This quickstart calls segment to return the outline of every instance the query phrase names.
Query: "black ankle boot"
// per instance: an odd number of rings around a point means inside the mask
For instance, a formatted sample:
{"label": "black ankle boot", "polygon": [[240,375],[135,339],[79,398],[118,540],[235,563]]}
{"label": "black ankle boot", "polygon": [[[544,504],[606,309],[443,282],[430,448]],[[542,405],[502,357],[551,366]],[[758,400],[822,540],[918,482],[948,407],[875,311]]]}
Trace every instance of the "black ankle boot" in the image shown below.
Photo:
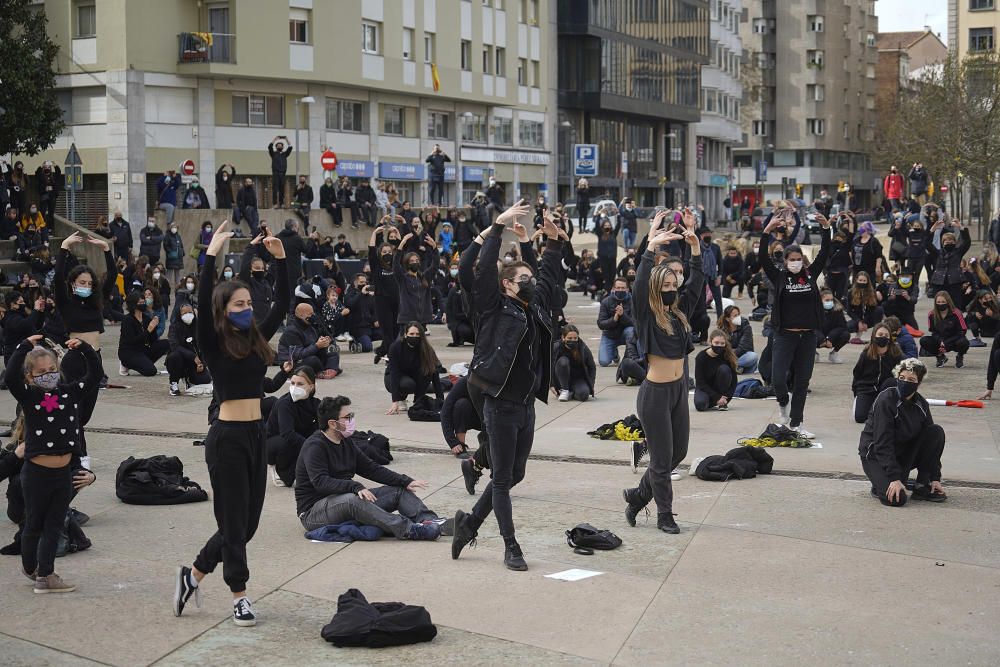
{"label": "black ankle boot", "polygon": [[657,526],[663,532],[671,534],[680,534],[680,529],[676,522],[673,518],[674,514],[670,512],[663,513],[658,513]]}
{"label": "black ankle boot", "polygon": [[639,488],[623,489],[623,497],[627,505],[625,512],[625,518],[629,525],[633,527],[636,525],[636,518],[640,511],[644,510],[646,505],[639,496]]}
{"label": "black ankle boot", "polygon": [[456,514],[454,521],[454,531],[452,545],[452,559],[458,559],[461,552],[465,546],[470,544],[474,547],[476,543],[477,532],[482,522],[471,515],[459,510]]}
{"label": "black ankle boot", "polygon": [[505,547],[505,551],[504,562],[506,567],[511,570],[518,571],[525,571],[528,569],[519,545],[514,537],[504,537]]}

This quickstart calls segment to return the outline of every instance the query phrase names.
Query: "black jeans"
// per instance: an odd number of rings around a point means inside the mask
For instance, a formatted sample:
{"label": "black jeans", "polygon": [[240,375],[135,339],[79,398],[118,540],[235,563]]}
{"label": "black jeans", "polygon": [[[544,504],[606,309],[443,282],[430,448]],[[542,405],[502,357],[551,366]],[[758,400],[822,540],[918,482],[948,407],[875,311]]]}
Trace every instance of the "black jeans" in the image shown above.
{"label": "black jeans", "polygon": [[513,537],[515,532],[509,491],[524,478],[527,463],[533,443],[535,419],[534,396],[528,404],[520,404],[486,395],[483,406],[485,427],[490,439],[491,479],[471,513],[480,523],[487,518],[491,511],[495,512],[500,534],[505,538]]}
{"label": "black jeans", "polygon": [[126,369],[133,370],[148,378],[158,374],[154,363],[169,352],[169,342],[161,339],[153,342],[147,347],[141,350],[119,349],[118,356],[121,363]]}
{"label": "black jeans", "polygon": [[[418,398],[427,394],[432,382],[432,377],[428,375],[421,378],[414,378],[408,375],[402,375],[399,381],[399,388],[404,400],[407,396],[412,395],[414,401]],[[387,372],[384,377],[384,384],[387,391],[392,392],[390,384],[390,377]]]}
{"label": "black jeans", "polygon": [[855,395],[853,405],[853,415],[855,423],[864,424],[879,393],[887,388],[896,386],[896,377],[888,377],[876,388],[869,388],[859,391]]}
{"label": "black jeans", "polygon": [[278,172],[272,171],[272,206],[284,206],[285,202],[285,188],[286,172]]}
{"label": "black jeans", "polygon": [[641,422],[649,454],[649,465],[638,486],[638,499],[643,507],[653,498],[660,514],[671,513],[673,496],[670,473],[687,455],[690,431],[687,374],[674,381],[661,383],[644,380],[637,395],[637,414]]}
{"label": "black jeans", "polygon": [[27,573],[37,572],[38,578],[52,574],[59,540],[72,494],[72,478],[70,465],[59,468],[50,468],[38,465],[29,460],[24,463],[21,472],[21,483],[25,505],[25,522],[21,539],[22,566]]}
{"label": "black jeans", "polygon": [[[490,469],[490,456],[489,435],[485,428],[481,428],[479,439],[480,445],[473,456],[476,467]],[[476,412],[481,425],[485,425],[484,416],[484,409],[485,395],[480,388],[471,383],[467,383],[467,389],[472,405]]]}
{"label": "black jeans", "polygon": [[432,174],[429,180],[429,190],[428,199],[430,204],[435,204],[439,206],[442,204],[444,189],[444,176],[443,174],[439,176]]}
{"label": "black jeans", "polygon": [[295,470],[299,453],[304,441],[299,439],[297,443],[289,442],[280,435],[270,436],[266,441],[267,463],[275,466],[275,471],[286,486],[291,487],[295,480]]}
{"label": "black jeans", "polygon": [[[556,388],[560,390],[568,390],[573,400],[585,402],[590,398],[590,386],[585,378],[573,373],[573,369],[569,358],[564,356],[558,359],[555,364],[554,371],[556,382]],[[580,373],[585,372],[581,370]]]}
{"label": "black jeans", "polygon": [[376,354],[383,356],[387,354],[390,346],[396,338],[396,321],[398,314],[398,303],[393,303],[385,298],[375,298],[376,315],[381,333],[381,341],[379,346],[376,350]]}
{"label": "black jeans", "polygon": [[451,329],[452,342],[456,344],[471,343],[475,343],[475,335],[471,324],[461,322],[459,323],[452,324]]}
{"label": "black jeans", "polygon": [[179,352],[172,352],[165,358],[165,364],[168,371],[170,383],[177,382],[184,378],[189,385],[209,384],[212,380],[211,375],[207,368],[200,373],[197,372],[194,360],[188,358]]}
{"label": "black jeans", "polygon": [[[902,480],[904,485],[912,469],[917,468],[917,485],[928,485],[933,481],[941,481],[941,459],[945,443],[945,434],[941,425],[931,424],[922,430],[912,442],[898,443],[894,446],[897,463],[902,470]],[[861,457],[862,467],[883,505],[892,506],[903,506],[907,500],[906,492],[902,491],[896,503],[888,501],[886,494],[891,481],[883,467],[876,461]]]}
{"label": "black jeans", "polygon": [[341,226],[343,221],[342,211],[338,206],[329,204],[323,207],[328,213],[330,215],[335,226]]}
{"label": "black jeans", "polygon": [[847,272],[831,272],[827,273],[826,277],[827,281],[826,285],[837,299],[844,301],[846,298],[848,290],[849,276]]}
{"label": "black jeans", "polygon": [[[710,380],[711,388],[714,395],[724,395],[729,389],[731,385],[734,372],[728,365],[723,365],[718,368],[714,376]],[[696,387],[694,395],[694,404],[696,411],[702,412],[706,411],[715,406],[718,400],[717,397],[714,402],[711,396],[706,392],[701,389]]]}
{"label": "black jeans", "polygon": [[205,454],[213,492],[213,507],[218,528],[199,553],[193,567],[205,574],[212,573],[218,564],[222,562],[224,579],[232,592],[243,592],[250,577],[245,547],[257,530],[265,496],[267,469],[263,421],[235,422],[218,420],[211,426],[204,442]]}
{"label": "black jeans", "polygon": [[482,423],[476,410],[470,399],[460,398],[454,404],[452,411],[452,418],[455,434],[464,434],[471,430],[482,431]]}
{"label": "black jeans", "polygon": [[713,296],[713,300],[716,312],[717,318],[722,316],[723,311],[722,302],[722,294],[721,287],[715,283],[715,279],[706,280],[706,284]]}
{"label": "black jeans", "polygon": [[774,334],[772,342],[772,380],[776,398],[782,407],[789,404],[788,372],[793,371],[793,383],[791,396],[790,425],[797,426],[802,423],[809,382],[814,368],[816,345],[816,335],[814,331],[796,332],[781,330]]}
{"label": "black jeans", "polygon": [[937,335],[933,333],[926,333],[920,340],[920,356],[938,356],[940,352],[940,347],[943,343],[946,352],[953,351],[961,356],[968,352],[969,346],[969,342],[967,338],[963,337],[958,337],[944,341]]}

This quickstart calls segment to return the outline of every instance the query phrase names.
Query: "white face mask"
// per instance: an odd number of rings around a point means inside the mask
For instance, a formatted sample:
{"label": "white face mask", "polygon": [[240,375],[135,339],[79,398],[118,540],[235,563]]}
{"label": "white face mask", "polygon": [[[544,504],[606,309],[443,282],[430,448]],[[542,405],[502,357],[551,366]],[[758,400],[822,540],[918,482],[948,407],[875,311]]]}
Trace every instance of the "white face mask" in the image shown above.
{"label": "white face mask", "polygon": [[734,326],[740,326],[742,322],[742,318],[741,315],[736,315],[731,318],[731,321]]}
{"label": "white face mask", "polygon": [[185,313],[181,315],[181,319],[184,324],[189,325],[193,322],[195,318],[194,313]]}
{"label": "white face mask", "polygon": [[306,388],[295,385],[290,385],[289,394],[293,402],[296,402],[307,398],[309,393]]}
{"label": "white face mask", "polygon": [[791,260],[787,262],[787,267],[790,272],[794,274],[798,274],[802,270],[803,264],[803,260]]}
{"label": "white face mask", "polygon": [[155,280],[159,280],[161,276],[161,273],[159,272],[154,272],[153,275],[153,279]]}
{"label": "white face mask", "polygon": [[195,283],[191,282],[186,282],[186,287],[189,292],[193,292],[195,288]]}

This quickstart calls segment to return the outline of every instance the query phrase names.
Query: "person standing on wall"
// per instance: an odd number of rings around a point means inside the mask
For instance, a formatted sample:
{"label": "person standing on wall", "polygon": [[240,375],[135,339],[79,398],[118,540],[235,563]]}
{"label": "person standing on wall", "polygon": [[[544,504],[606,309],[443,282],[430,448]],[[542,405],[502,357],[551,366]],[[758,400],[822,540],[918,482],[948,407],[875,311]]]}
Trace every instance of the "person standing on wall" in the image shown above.
{"label": "person standing on wall", "polygon": [[292,145],[286,145],[282,139],[289,140],[285,135],[279,135],[274,137],[267,147],[271,160],[272,182],[272,207],[285,207],[285,179],[287,171],[287,159],[293,150]]}
{"label": "person standing on wall", "polygon": [[445,163],[451,162],[451,158],[443,152],[439,144],[435,144],[431,153],[425,160],[428,165],[428,179],[429,185],[428,202],[431,204],[443,205],[444,182],[445,172]]}

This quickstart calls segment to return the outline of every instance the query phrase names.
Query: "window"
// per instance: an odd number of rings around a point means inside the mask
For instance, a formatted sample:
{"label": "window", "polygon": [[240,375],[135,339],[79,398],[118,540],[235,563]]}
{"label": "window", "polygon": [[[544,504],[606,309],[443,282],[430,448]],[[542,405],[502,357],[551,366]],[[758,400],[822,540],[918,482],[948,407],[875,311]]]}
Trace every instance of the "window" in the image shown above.
{"label": "window", "polygon": [[74,37],[79,38],[85,38],[96,37],[96,5],[93,1],[89,3],[81,3],[76,6],[76,29]]}
{"label": "window", "polygon": [[865,101],[865,108],[868,110],[875,110],[875,95],[867,95]]}
{"label": "window", "polygon": [[845,121],[843,123],[842,138],[846,139],[850,139],[850,128],[849,123]]}
{"label": "window", "polygon": [[752,132],[753,136],[768,136],[767,130],[768,128],[768,122],[761,120],[752,120]]}
{"label": "window", "polygon": [[411,61],[413,60],[413,46],[414,30],[409,28],[404,28],[402,36],[402,56],[404,60]]}
{"label": "window", "polygon": [[820,50],[807,50],[807,66],[809,66],[821,69],[824,63],[824,51]]}
{"label": "window", "polygon": [[494,142],[496,145],[513,146],[513,122],[511,118],[493,117],[493,128]]}
{"label": "window", "polygon": [[969,53],[979,53],[992,51],[994,47],[994,32],[993,28],[971,28],[969,31]]}
{"label": "window", "polygon": [[873,79],[875,78],[875,65],[869,63],[866,67],[866,78]]}
{"label": "window", "polygon": [[757,60],[757,65],[759,69],[774,69],[776,64],[776,57],[775,53],[765,52],[759,52],[756,54]]}
{"label": "window", "polygon": [[753,32],[757,34],[766,34],[775,32],[776,23],[775,19],[770,19],[758,18],[753,20]]}
{"label": "window", "polygon": [[389,105],[383,105],[383,135],[404,136],[404,131],[405,109],[401,106]]}
{"label": "window", "polygon": [[482,55],[482,69],[484,74],[492,74],[493,59],[492,55],[493,48],[492,46],[484,45]]}
{"label": "window", "polygon": [[824,32],[824,17],[821,15],[810,15],[807,19],[807,23],[811,32]]}
{"label": "window", "polygon": [[433,34],[425,33],[424,38],[424,62],[429,64],[435,62],[435,35]]}
{"label": "window", "polygon": [[289,41],[292,43],[309,44],[309,10],[293,9],[289,21]]}
{"label": "window", "polygon": [[379,54],[381,46],[380,41],[380,24],[366,21],[362,23],[362,52],[370,54]]}
{"label": "window", "polygon": [[825,119],[811,118],[807,120],[807,130],[810,135],[821,136],[825,133]]}
{"label": "window", "polygon": [[461,124],[462,130],[462,140],[467,142],[480,143],[487,143],[487,128],[485,115],[466,112],[462,116],[462,120]]}
{"label": "window", "polygon": [[541,87],[541,69],[539,61],[531,61],[531,75],[529,83],[532,87]]}
{"label": "window", "polygon": [[495,50],[495,74],[499,77],[506,77],[506,48],[497,47]]}
{"label": "window", "polygon": [[362,133],[367,132],[368,116],[368,105],[364,102],[349,100],[339,100],[327,98],[326,102],[327,116],[326,125],[328,130],[346,132]]}
{"label": "window", "polygon": [[989,10],[994,9],[994,0],[970,0],[969,5],[970,11]]}
{"label": "window", "polygon": [[462,71],[471,71],[471,42],[467,40],[462,40],[460,46],[460,65]]}
{"label": "window", "polygon": [[712,113],[716,112],[718,92],[713,89],[703,89],[703,108],[705,112]]}
{"label": "window", "polygon": [[451,129],[450,114],[446,112],[429,111],[428,114],[428,121],[427,134],[428,138],[439,139],[451,139]]}
{"label": "window", "polygon": [[866,34],[866,46],[874,47],[876,43],[876,38],[874,33],[870,32]]}
{"label": "window", "polygon": [[825,86],[822,84],[807,84],[807,99],[810,100],[819,102],[825,100]]}
{"label": "window", "polygon": [[284,98],[280,96],[269,96],[238,94],[234,94],[232,98],[232,125],[267,126],[280,127],[284,125]]}
{"label": "window", "polygon": [[544,145],[544,131],[542,122],[521,120],[519,123],[519,144],[524,147],[542,148]]}
{"label": "window", "polygon": [[517,82],[519,86],[528,86],[528,61],[522,58],[518,60],[517,75]]}

